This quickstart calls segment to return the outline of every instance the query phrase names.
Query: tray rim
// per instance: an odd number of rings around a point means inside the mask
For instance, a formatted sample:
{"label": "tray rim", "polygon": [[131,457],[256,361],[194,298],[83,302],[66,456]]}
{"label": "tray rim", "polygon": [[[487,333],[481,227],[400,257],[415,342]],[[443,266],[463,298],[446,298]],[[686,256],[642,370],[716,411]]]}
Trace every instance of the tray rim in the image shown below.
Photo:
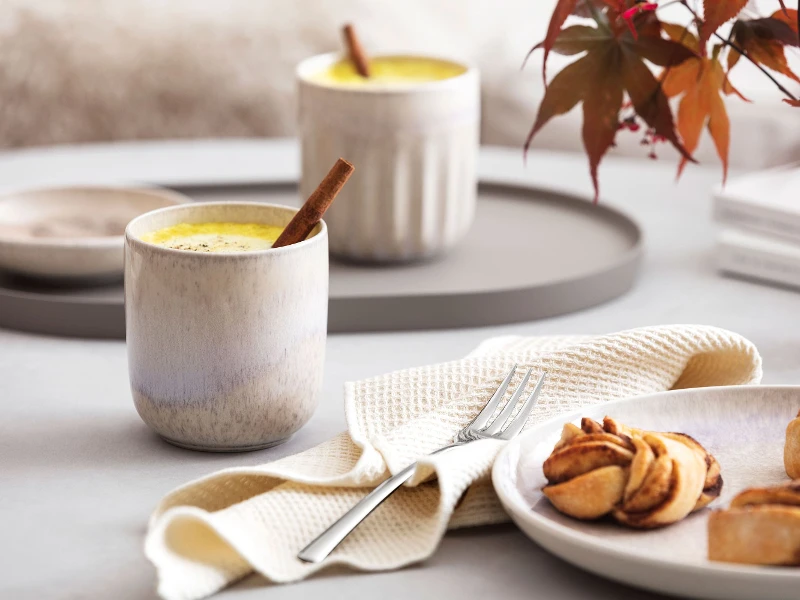
{"label": "tray rim", "polygon": [[[565,277],[553,280],[543,285],[494,288],[490,290],[460,291],[437,293],[406,294],[386,296],[352,295],[336,295],[335,300],[369,299],[373,300],[377,298],[404,299],[452,298],[473,295],[490,295],[556,285],[574,282],[576,278]],[[618,261],[602,271],[596,271],[587,276],[601,275],[615,269],[622,263],[637,260],[643,249],[644,234],[635,221],[614,207],[596,206],[597,210],[605,211],[605,217],[615,219],[629,227],[632,239],[631,247],[622,253]],[[53,302],[73,304],[106,304],[116,306],[120,302],[90,296],[66,295],[55,292],[46,294],[0,287],[0,296],[34,299],[43,302]],[[582,205],[587,200],[578,195],[550,189],[530,183],[507,183],[500,180],[486,180],[480,179],[479,186],[547,193],[554,201]],[[289,186],[297,183],[289,177],[283,180],[275,180],[261,184],[246,183],[242,186]],[[185,186],[176,186],[180,190],[210,187],[231,188],[240,187],[235,185],[213,186]],[[6,273],[0,269],[0,275]]]}
{"label": "tray rim", "polygon": [[[644,233],[636,221],[619,209],[610,206],[594,205],[590,209],[603,211],[603,218],[618,221],[615,225],[620,228],[623,224],[630,229],[631,239],[631,247],[621,253],[616,262],[602,271],[594,271],[590,274],[551,280],[543,285],[494,288],[489,290],[462,291],[438,293],[427,293],[385,296],[337,296],[336,299],[375,298],[409,299],[414,298],[426,299],[434,297],[439,298],[452,298],[470,295],[506,293],[514,291],[528,290],[570,283],[574,283],[577,279],[599,275],[615,270],[621,265],[630,261],[638,261],[643,251]],[[478,186],[518,191],[541,192],[549,195],[545,202],[554,202],[569,203],[575,206],[577,210],[591,210],[585,205],[592,202],[588,197],[538,185],[532,182],[510,182],[501,178],[478,176]]]}
{"label": "tray rim", "polygon": [[[568,202],[577,210],[598,210],[602,218],[613,222],[613,226],[624,230],[632,244],[604,269],[536,284],[487,289],[459,290],[449,292],[370,296],[367,292],[331,296],[329,306],[329,333],[434,329],[488,326],[542,319],[596,306],[626,293],[632,286],[644,253],[644,234],[637,221],[618,208],[607,204],[593,204],[588,194],[580,194],[557,187],[541,185],[527,177],[495,172],[480,166],[487,159],[496,166],[498,160],[507,164],[519,155],[511,149],[483,145],[480,150],[478,185],[507,189],[513,192],[539,192],[547,195],[546,202]],[[191,182],[185,173],[171,180],[160,178],[132,182],[136,185],[155,185],[179,192],[212,188],[273,187],[297,185],[296,144],[292,139],[267,140],[221,140],[207,146],[217,153],[227,146],[242,149],[261,149],[280,154],[282,158],[266,170],[251,173],[237,182],[203,171]],[[84,306],[120,311],[124,304],[117,299],[54,292],[48,293],[0,288],[0,302],[37,302],[45,311],[57,306],[69,311]],[[87,145],[86,151],[97,153],[103,148],[120,148],[123,153],[133,148],[155,149],[195,145],[180,141]],[[571,300],[555,308],[557,291],[571,286],[594,287],[593,294],[582,296],[579,303],[573,295],[565,294]],[[503,310],[495,310],[493,315],[477,322],[467,316],[488,301],[497,302],[497,295],[504,296]],[[534,315],[526,314],[524,295],[541,294],[543,304],[552,306]],[[405,314],[413,313],[418,319],[395,319],[388,325],[380,315],[397,312],[396,304],[403,304]],[[32,331],[31,327],[17,327],[0,321],[0,326]],[[0,166],[6,160],[11,153],[0,153]],[[100,337],[120,337],[118,332]],[[408,307],[415,302],[427,306]],[[365,304],[371,308],[365,318]],[[94,185],[103,185],[108,181],[97,181]],[[47,332],[35,327],[37,334]],[[54,149],[44,149],[45,156]],[[453,310],[456,299],[460,306]],[[30,155],[31,149],[20,152]],[[117,185],[125,184],[115,179]]]}

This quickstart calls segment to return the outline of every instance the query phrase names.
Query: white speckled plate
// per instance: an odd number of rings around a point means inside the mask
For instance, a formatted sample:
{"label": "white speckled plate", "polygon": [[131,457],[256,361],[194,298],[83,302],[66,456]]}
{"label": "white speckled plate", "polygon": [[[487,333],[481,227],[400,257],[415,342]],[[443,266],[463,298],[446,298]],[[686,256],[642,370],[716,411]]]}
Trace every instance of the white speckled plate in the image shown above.
{"label": "white speckled plate", "polygon": [[682,431],[696,438],[717,457],[721,465],[724,484],[722,495],[710,508],[726,507],[735,494],[747,487],[771,485],[788,481],[783,465],[784,430],[800,409],[800,386],[722,387],[673,391],[595,406],[533,427],[508,444],[498,457],[493,470],[494,486],[505,508],[516,523],[528,536],[550,552],[575,565],[602,576],[645,589],[688,597],[727,600],[795,600],[800,597],[800,567],[760,567],[708,562],[706,526],[709,509],[699,511],[676,525],[655,531],[633,531],[608,522],[581,522],[557,513],[540,491],[545,482],[541,466],[560,436],[563,424],[570,421],[577,423],[584,415],[598,420],[607,415],[631,426],[660,431]]}
{"label": "white speckled plate", "polygon": [[121,279],[123,264],[123,233],[128,222],[141,214],[156,209],[188,202],[188,198],[169,190],[140,185],[133,187],[102,185],[52,187],[26,187],[0,194],[0,268],[16,274],[42,279],[68,280]]}

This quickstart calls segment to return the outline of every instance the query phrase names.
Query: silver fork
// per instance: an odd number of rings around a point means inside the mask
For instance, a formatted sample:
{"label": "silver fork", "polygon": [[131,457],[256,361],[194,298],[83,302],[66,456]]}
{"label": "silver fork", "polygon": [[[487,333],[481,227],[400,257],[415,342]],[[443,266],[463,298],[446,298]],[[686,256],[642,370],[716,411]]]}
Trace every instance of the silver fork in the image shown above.
{"label": "silver fork", "polygon": [[[514,366],[482,410],[473,420],[456,435],[452,443],[431,453],[429,457],[481,439],[509,440],[517,435],[523,428],[527,419],[535,404],[545,380],[545,374],[541,375],[532,393],[525,399],[515,416],[514,411],[531,376],[532,370],[528,370],[523,379],[511,398],[496,418],[492,419],[493,414],[501,402],[518,367]],[[300,552],[297,557],[304,562],[317,563],[325,559],[367,516],[404,483],[410,479],[416,469],[416,463],[413,463],[378,486]]]}

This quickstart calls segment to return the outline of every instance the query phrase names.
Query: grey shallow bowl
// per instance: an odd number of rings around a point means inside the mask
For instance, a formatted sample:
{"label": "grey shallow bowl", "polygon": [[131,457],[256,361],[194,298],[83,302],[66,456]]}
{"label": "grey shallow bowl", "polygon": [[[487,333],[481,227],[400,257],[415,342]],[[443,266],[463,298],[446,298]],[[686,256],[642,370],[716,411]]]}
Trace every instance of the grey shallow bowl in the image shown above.
{"label": "grey shallow bowl", "polygon": [[[657,592],[692,598],[727,600],[786,600],[800,597],[800,568],[737,565],[708,561],[707,556],[707,519],[711,509],[727,507],[734,496],[745,488],[771,486],[789,481],[784,469],[783,454],[786,427],[800,409],[800,386],[736,386],[679,390],[597,405],[532,427],[507,445],[499,455],[493,469],[493,484],[506,510],[522,531],[548,551],[577,566],[605,577]],[[630,530],[605,521],[587,522],[572,519],[556,511],[543,495],[541,489],[545,482],[541,466],[559,439],[563,423],[578,422],[583,415],[600,421],[606,414],[629,426],[659,431],[680,431],[690,435],[702,443],[720,462],[724,483],[721,497],[710,506],[669,527],[648,531]]]}
{"label": "grey shallow bowl", "polygon": [[180,194],[159,188],[102,186],[29,188],[0,194],[0,268],[25,276],[58,280],[85,280],[121,278],[123,269],[123,235],[127,223],[137,216],[155,209],[186,203],[191,200]]}

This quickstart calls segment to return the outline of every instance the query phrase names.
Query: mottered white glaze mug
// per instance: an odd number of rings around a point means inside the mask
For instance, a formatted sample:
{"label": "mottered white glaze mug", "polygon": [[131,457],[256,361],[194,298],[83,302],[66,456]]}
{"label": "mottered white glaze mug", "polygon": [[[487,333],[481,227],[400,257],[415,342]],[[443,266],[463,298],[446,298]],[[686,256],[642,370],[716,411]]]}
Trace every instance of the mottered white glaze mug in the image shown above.
{"label": "mottered white glaze mug", "polygon": [[142,235],[181,223],[234,222],[286,226],[297,209],[260,203],[195,203],[153,211],[131,221],[125,232],[125,303],[127,343],[131,389],[136,409],[145,423],[170,443],[193,449],[213,451],[238,451],[259,449],[283,442],[309,420],[317,405],[322,378],[326,338],[328,290],[328,254],[326,225],[320,222],[305,241],[280,248],[228,253],[211,253],[173,249],[142,241]]}
{"label": "mottered white glaze mug", "polygon": [[362,262],[404,262],[427,258],[442,253],[453,246],[466,234],[474,219],[477,188],[476,173],[480,123],[480,87],[477,69],[451,61],[425,57],[394,57],[436,61],[450,65],[455,75],[431,81],[343,84],[325,80],[319,75],[343,59],[339,54],[324,54],[300,62],[296,72],[299,89],[299,128],[302,158],[300,195],[307,198],[339,155],[345,157],[357,167],[348,184],[326,214],[332,255]]}

